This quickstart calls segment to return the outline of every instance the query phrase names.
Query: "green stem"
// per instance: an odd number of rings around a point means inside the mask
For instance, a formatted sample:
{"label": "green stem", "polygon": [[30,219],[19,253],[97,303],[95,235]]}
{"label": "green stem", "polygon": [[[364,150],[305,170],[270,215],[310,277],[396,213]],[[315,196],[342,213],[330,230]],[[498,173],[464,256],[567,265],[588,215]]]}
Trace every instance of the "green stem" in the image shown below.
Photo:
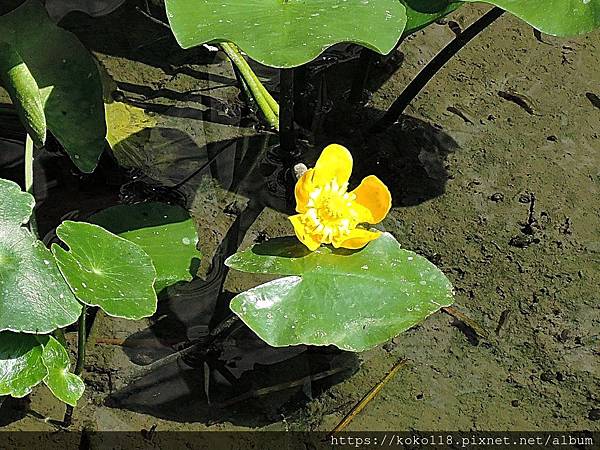
{"label": "green stem", "polygon": [[279,106],[258,78],[237,47],[233,43],[220,43],[222,48],[241,73],[258,105],[265,116],[270,125],[277,130],[279,130]]}
{"label": "green stem", "polygon": [[77,357],[76,366],[74,370],[74,374],[80,376],[82,375],[84,368],[84,363],[86,351],[86,318],[87,308],[84,304],[78,323],[78,338]]}
{"label": "green stem", "polygon": [[[25,188],[27,192],[34,196],[34,171],[33,167],[34,161],[34,146],[33,141],[29,134],[26,135],[25,150]],[[29,226],[31,231],[35,236],[39,238],[38,232],[37,223],[35,212],[32,212],[29,222]]]}
{"label": "green stem", "polygon": [[[84,304],[78,323],[78,336],[77,359],[75,368],[73,373],[78,376],[82,375],[84,368],[84,363],[86,351],[86,343],[87,339],[86,332],[86,318],[87,308]],[[68,428],[72,423],[74,409],[71,405],[67,405],[62,425],[64,428]]]}

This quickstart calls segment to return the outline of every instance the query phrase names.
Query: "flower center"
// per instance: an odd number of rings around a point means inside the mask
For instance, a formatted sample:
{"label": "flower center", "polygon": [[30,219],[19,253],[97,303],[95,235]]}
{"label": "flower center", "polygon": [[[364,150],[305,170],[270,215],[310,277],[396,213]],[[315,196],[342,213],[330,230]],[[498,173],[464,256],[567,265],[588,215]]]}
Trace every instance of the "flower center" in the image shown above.
{"label": "flower center", "polygon": [[356,226],[355,214],[352,208],[354,199],[354,195],[347,192],[348,183],[345,183],[340,187],[335,179],[321,188],[318,188],[311,192],[309,200],[307,204],[308,209],[304,216],[304,222],[313,228],[313,234],[319,235],[321,242],[330,243],[335,239],[340,239],[349,234],[350,230]]}

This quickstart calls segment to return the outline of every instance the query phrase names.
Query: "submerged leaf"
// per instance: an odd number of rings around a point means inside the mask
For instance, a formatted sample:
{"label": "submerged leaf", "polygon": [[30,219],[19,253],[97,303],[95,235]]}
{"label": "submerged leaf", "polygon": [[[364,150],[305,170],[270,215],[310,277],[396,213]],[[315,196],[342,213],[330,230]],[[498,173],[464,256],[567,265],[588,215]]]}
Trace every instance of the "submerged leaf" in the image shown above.
{"label": "submerged leaf", "polygon": [[157,293],[166,287],[181,281],[190,281],[195,273],[201,254],[196,248],[198,238],[194,224],[187,211],[181,207],[155,202],[149,202],[132,205],[121,205],[106,209],[91,217],[91,222],[102,226],[112,232],[138,245],[149,254],[158,273],[154,287]]}
{"label": "submerged leaf", "polygon": [[25,228],[21,226],[30,216],[34,202],[32,196],[22,192],[16,184],[6,180],[0,180],[0,267],[0,330],[40,334],[47,333],[75,322],[81,313],[81,305],[77,301],[61,275],[49,250]]}
{"label": "submerged leaf", "polygon": [[92,56],[73,34],[57,26],[49,17],[39,0],[28,0],[7,14],[0,16],[0,37],[19,54],[38,85],[48,128],[63,146],[77,167],[84,172],[92,172],[95,168],[100,156],[104,149],[106,132],[101,80],[95,63]]}
{"label": "submerged leaf", "polygon": [[68,252],[56,244],[52,245],[52,251],[62,274],[78,299],[89,306],[97,306],[104,310],[108,315],[130,319],[138,319],[151,316],[157,309],[157,298],[153,286],[156,276],[156,271],[148,254],[139,246],[108,231],[97,225],[80,222],[65,221],[56,230],[57,236],[70,248]]}
{"label": "submerged leaf", "polygon": [[231,302],[231,308],[251,329],[271,346],[285,346],[301,344],[318,345],[334,345],[344,350],[362,351],[384,342],[419,323],[432,313],[453,303],[452,287],[445,275],[424,257],[403,249],[389,233],[383,234],[360,251],[336,250],[324,246],[311,253],[295,239],[274,239],[232,256],[225,262],[229,267],[246,272],[288,276],[264,284],[237,295]]}
{"label": "submerged leaf", "polygon": [[208,42],[234,42],[251,58],[263,64],[275,67],[295,67],[312,61],[328,47],[341,42],[352,42],[360,44],[382,54],[388,54],[396,45],[407,21],[403,5],[397,0],[256,0],[250,3],[243,0],[224,0],[220,2],[209,0],[166,0],[167,14],[173,31],[180,45],[185,49]]}

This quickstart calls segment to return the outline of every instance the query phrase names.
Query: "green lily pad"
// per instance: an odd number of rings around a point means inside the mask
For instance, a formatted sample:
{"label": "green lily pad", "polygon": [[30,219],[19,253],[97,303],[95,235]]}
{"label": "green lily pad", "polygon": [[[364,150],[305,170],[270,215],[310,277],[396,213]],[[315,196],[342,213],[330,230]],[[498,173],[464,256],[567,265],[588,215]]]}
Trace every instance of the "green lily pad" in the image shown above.
{"label": "green lily pad", "polygon": [[99,158],[105,147],[106,126],[105,126],[101,79],[92,56],[73,34],[57,26],[49,17],[39,0],[28,0],[7,14],[0,16],[0,39],[10,46],[20,56],[38,85],[48,128],[63,146],[77,167],[84,172],[92,172],[96,166]]}
{"label": "green lily pad", "polygon": [[382,343],[421,322],[429,315],[453,302],[452,286],[443,273],[425,258],[402,248],[391,234],[385,233],[359,251],[351,251],[323,246],[311,253],[294,238],[273,239],[232,256],[225,262],[229,267],[246,272],[288,276],[264,284],[237,295],[232,301],[230,307],[255,333],[270,345],[277,347],[301,344],[318,345],[334,345],[344,350],[363,351]]}
{"label": "green lily pad", "polygon": [[46,369],[47,373],[44,382],[55,396],[60,400],[72,406],[76,406],[77,402],[84,392],[85,386],[83,380],[78,376],[69,372],[71,364],[67,350],[53,337],[49,336],[47,341],[43,347],[43,351],[41,357],[42,362]]}
{"label": "green lily pad", "polygon": [[462,0],[466,2],[484,2],[500,7],[525,21],[535,28],[549,35],[564,36],[574,36],[592,31],[600,26],[600,0],[482,0]]}
{"label": "green lily pad", "polygon": [[397,0],[256,0],[250,3],[243,0],[224,0],[217,2],[210,0],[166,0],[167,15],[176,38],[183,49],[209,42],[234,42],[251,58],[268,66],[285,68],[299,66],[313,60],[327,48],[339,42],[355,42],[382,54],[388,54],[396,45],[407,21],[404,6]]}
{"label": "green lily pad", "polygon": [[106,209],[91,217],[90,222],[97,224],[118,235],[140,246],[151,257],[157,272],[157,276],[154,288],[157,293],[169,286],[181,281],[191,281],[196,272],[201,254],[196,248],[198,238],[195,226],[187,211],[181,207],[155,202],[149,202],[132,205],[120,205]]}
{"label": "green lily pad", "polygon": [[35,335],[24,334],[8,332],[2,332],[0,335],[0,395],[10,395],[14,397],[20,398],[28,395],[33,387],[41,382],[47,374],[47,371],[41,360],[43,350],[42,346]]}
{"label": "green lily pad", "polygon": [[157,309],[157,298],[153,286],[156,276],[156,271],[148,254],[137,245],[110,232],[97,225],[80,222],[65,221],[56,230],[57,236],[71,249],[67,251],[56,244],[52,244],[52,251],[62,274],[78,299],[89,306],[98,306],[111,316],[132,319],[139,319],[151,316]]}
{"label": "green lily pad", "polygon": [[0,216],[0,331],[10,331],[39,334],[43,334],[68,325],[77,321],[82,309],[61,275],[49,250],[26,229],[20,225],[29,219],[33,205],[33,196],[23,193],[16,184],[6,180],[0,180],[0,198],[2,202]]}
{"label": "green lily pad", "polygon": [[44,145],[46,138],[46,122],[41,95],[37,84],[33,76],[17,51],[12,46],[0,41],[0,80],[7,91],[18,114],[27,132],[31,137],[36,147],[40,147]]}
{"label": "green lily pad", "polygon": [[402,36],[407,36],[416,32],[445,16],[462,6],[462,3],[454,3],[449,0],[401,0],[406,9],[407,22]]}

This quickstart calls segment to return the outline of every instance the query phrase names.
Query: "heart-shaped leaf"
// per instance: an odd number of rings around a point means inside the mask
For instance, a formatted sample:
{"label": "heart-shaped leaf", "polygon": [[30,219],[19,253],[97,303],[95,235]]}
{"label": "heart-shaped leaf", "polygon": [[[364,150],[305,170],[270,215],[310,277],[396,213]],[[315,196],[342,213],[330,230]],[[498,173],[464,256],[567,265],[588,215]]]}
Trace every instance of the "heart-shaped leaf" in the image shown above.
{"label": "heart-shaped leaf", "polygon": [[332,45],[342,42],[352,42],[360,44],[382,54],[387,54],[395,47],[404,29],[406,18],[404,7],[398,0],[257,0],[250,2],[243,0],[224,0],[217,2],[210,0],[166,0],[167,14],[173,31],[180,45],[185,49],[208,42],[234,42],[252,59],[272,67],[296,67],[311,61]]}
{"label": "heart-shaped leaf", "polygon": [[201,254],[196,248],[198,238],[194,224],[187,211],[181,207],[155,202],[149,202],[132,205],[120,205],[106,209],[91,217],[90,221],[140,246],[151,257],[157,272],[157,278],[154,286],[157,293],[166,287],[181,281],[190,281],[195,273]]}
{"label": "heart-shaped leaf", "polygon": [[311,253],[294,238],[273,239],[232,256],[225,262],[229,267],[246,272],[285,275],[289,276],[272,281],[237,295],[231,302],[231,309],[256,333],[269,344],[276,347],[301,344],[318,345],[334,345],[344,350],[363,351],[384,342],[419,323],[438,309],[453,303],[452,285],[441,271],[426,259],[410,251],[402,249],[392,235],[386,233],[357,252],[323,246]]}
{"label": "heart-shaped leaf", "polygon": [[60,400],[72,406],[76,406],[77,402],[84,392],[85,386],[82,379],[78,376],[69,372],[70,366],[69,356],[67,351],[54,337],[49,336],[47,342],[44,344],[41,359],[47,371],[44,382],[55,396]]}
{"label": "heart-shaped leaf", "polygon": [[157,309],[157,298],[153,286],[156,276],[156,271],[148,254],[137,245],[110,232],[97,225],[80,222],[65,221],[56,230],[57,236],[71,249],[67,251],[56,244],[52,244],[52,251],[62,274],[78,299],[89,306],[97,306],[104,310],[108,315],[130,319],[138,319],[151,316]]}
{"label": "heart-shaped leaf", "polygon": [[29,219],[34,202],[32,195],[22,192],[16,184],[6,180],[0,180],[0,269],[0,331],[10,331],[41,334],[48,333],[58,328],[64,327],[76,321],[81,313],[81,306],[75,298],[60,273],[49,250],[26,229],[20,225]]}
{"label": "heart-shaped leaf", "polygon": [[407,21],[404,31],[403,36],[407,36],[423,28],[459,8],[463,3],[454,3],[450,0],[401,0],[406,9]]}
{"label": "heart-shaped leaf", "polygon": [[0,37],[20,56],[38,85],[48,128],[63,146],[77,167],[84,172],[92,172],[96,166],[99,158],[104,149],[106,132],[101,80],[95,63],[91,55],[73,34],[55,25],[49,17],[39,0],[28,0],[7,14],[0,16]]}
{"label": "heart-shaped leaf", "polygon": [[7,91],[18,114],[23,125],[37,147],[43,146],[46,139],[46,122],[41,95],[39,89],[35,80],[29,69],[16,50],[12,46],[0,41],[0,80]]}
{"label": "heart-shaped leaf", "polygon": [[14,397],[20,398],[30,393],[32,388],[43,380],[48,373],[42,361],[42,356],[43,348],[35,335],[24,334],[8,332],[2,332],[0,335],[0,395],[10,395]]}
{"label": "heart-shaped leaf", "polygon": [[560,36],[574,36],[592,31],[600,26],[600,0],[461,0],[465,2],[482,2],[491,4],[499,7],[515,15],[546,34]]}

